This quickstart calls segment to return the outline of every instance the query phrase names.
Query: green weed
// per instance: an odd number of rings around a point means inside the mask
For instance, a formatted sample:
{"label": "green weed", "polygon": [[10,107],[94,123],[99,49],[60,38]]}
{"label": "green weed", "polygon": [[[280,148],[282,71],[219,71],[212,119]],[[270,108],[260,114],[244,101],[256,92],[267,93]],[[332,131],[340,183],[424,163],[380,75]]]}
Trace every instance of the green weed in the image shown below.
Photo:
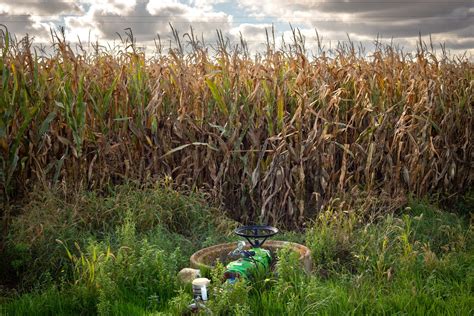
{"label": "green weed", "polygon": [[[186,197],[168,188],[143,188],[119,186],[106,197],[88,193],[65,199],[55,194],[45,194],[29,203],[15,225],[32,220],[25,229],[10,237],[12,243],[10,268],[26,280],[36,280],[38,286],[23,287],[24,293],[10,294],[0,300],[0,310],[8,315],[68,315],[72,314],[97,315],[186,315],[192,299],[190,287],[178,284],[175,277],[178,270],[187,265],[190,254],[207,244],[227,240],[223,231],[234,224],[225,220],[221,222],[197,197]],[[222,282],[224,266],[219,264],[207,274],[211,279],[210,300],[201,311],[202,315],[373,315],[471,315],[474,311],[474,276],[473,225],[464,213],[450,213],[424,201],[411,201],[408,207],[389,215],[361,218],[363,212],[354,210],[345,212],[333,207],[321,213],[304,234],[290,233],[281,234],[293,240],[304,240],[313,253],[314,271],[308,275],[299,265],[298,256],[287,249],[280,250],[274,273],[256,275],[250,282],[238,282],[234,287]],[[95,211],[106,220],[99,230],[93,215]],[[39,236],[33,228],[42,222],[44,230]],[[34,248],[52,251],[39,257]],[[182,220],[185,225],[176,228],[174,219]],[[57,207],[62,207],[64,215],[58,219]],[[43,214],[45,220],[33,216]],[[38,272],[29,269],[37,266]],[[30,236],[38,236],[32,242]]]}

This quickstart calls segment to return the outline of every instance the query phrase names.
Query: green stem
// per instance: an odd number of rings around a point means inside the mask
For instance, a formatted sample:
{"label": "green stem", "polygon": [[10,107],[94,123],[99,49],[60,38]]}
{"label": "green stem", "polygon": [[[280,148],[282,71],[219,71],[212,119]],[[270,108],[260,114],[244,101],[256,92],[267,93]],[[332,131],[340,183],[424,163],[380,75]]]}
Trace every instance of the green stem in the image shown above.
{"label": "green stem", "polygon": [[9,225],[10,209],[9,198],[8,191],[6,185],[4,185],[2,193],[3,195],[3,205],[4,203],[2,218],[2,234],[0,242],[0,254],[4,253],[6,241],[8,234]]}

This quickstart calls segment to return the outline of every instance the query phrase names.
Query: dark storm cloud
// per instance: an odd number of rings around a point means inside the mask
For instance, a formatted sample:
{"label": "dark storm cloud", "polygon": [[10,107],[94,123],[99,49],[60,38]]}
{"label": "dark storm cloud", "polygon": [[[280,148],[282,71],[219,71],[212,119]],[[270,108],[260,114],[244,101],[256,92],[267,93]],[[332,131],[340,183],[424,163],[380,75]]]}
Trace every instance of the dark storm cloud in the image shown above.
{"label": "dark storm cloud", "polygon": [[416,37],[420,33],[424,35],[450,32],[471,27],[471,29],[474,22],[474,17],[456,20],[449,23],[438,20],[436,18],[424,19],[406,19],[402,22],[387,21],[374,19],[363,21],[356,20],[350,21],[335,21],[307,20],[313,28],[325,30],[338,31],[363,35],[375,36],[379,34],[385,37]]}
{"label": "dark storm cloud", "polygon": [[[372,34],[376,33],[383,34],[390,37],[408,37],[417,36],[420,31],[423,34],[432,34],[448,32],[465,28],[473,25],[474,21],[474,14],[468,10],[474,7],[474,1],[468,1],[453,2],[439,0],[387,1],[377,1],[355,0],[342,3],[336,3],[328,2],[318,7],[318,11],[326,13],[349,14],[349,18],[340,23],[333,23],[331,27],[337,29],[362,34]],[[322,22],[311,22],[313,27],[321,26],[327,28],[330,26]]]}
{"label": "dark storm cloud", "polygon": [[294,4],[290,2],[277,0],[273,1],[265,0],[255,3],[249,0],[240,0],[242,6],[253,12],[263,11],[267,14],[296,24],[298,23],[333,31],[337,30],[368,35],[380,33],[385,33],[389,36],[416,36],[420,31],[430,33],[441,33],[473,26],[474,20],[474,1],[424,0],[388,0],[384,1],[366,0],[350,0],[344,1],[336,0],[320,1],[304,0]]}
{"label": "dark storm cloud", "polygon": [[455,49],[464,51],[465,50],[472,49],[474,46],[474,38],[467,38],[465,39],[448,39],[444,41],[444,44],[451,49]]}
{"label": "dark storm cloud", "polygon": [[464,7],[468,7],[472,6],[472,1],[467,1],[431,0],[376,0],[349,0],[345,1],[320,1],[313,3],[309,1],[302,7],[307,10],[317,8],[317,10],[322,12],[343,13],[352,13],[373,14],[382,13],[391,16],[405,17],[414,16],[425,16],[444,15],[457,8]]}
{"label": "dark storm cloud", "polygon": [[239,0],[240,6],[249,13],[258,16],[271,16],[275,19],[288,22],[306,29],[316,29],[322,34],[327,34],[339,39],[344,37],[347,32],[353,39],[362,41],[379,36],[386,38],[393,38],[400,42],[411,42],[412,47],[419,34],[432,36],[434,42],[443,42],[455,49],[473,49],[474,31],[474,1],[458,0],[353,0],[302,0],[297,2],[282,0]]}

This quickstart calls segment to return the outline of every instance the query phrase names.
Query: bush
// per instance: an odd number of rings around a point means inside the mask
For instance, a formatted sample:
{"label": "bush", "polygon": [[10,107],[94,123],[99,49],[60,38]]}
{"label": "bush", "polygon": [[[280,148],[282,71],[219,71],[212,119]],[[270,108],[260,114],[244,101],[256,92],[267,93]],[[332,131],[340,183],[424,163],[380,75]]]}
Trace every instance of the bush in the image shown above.
{"label": "bush", "polygon": [[[105,260],[108,247],[114,256],[127,253],[124,247],[137,246],[137,251],[153,248],[149,251],[162,251],[166,256],[175,252],[176,265],[181,267],[189,263],[189,256],[205,243],[215,243],[226,240],[228,235],[232,230],[227,227],[233,223],[222,216],[218,211],[205,206],[201,198],[194,195],[184,195],[161,185],[150,188],[141,188],[133,184],[113,188],[106,196],[88,192],[78,192],[66,195],[61,190],[43,191],[35,191],[30,194],[29,202],[24,206],[20,215],[14,218],[8,241],[6,260],[1,260],[2,270],[0,274],[2,283],[14,285],[25,291],[34,288],[48,288],[52,280],[59,280],[67,276],[70,271],[64,267],[68,265],[70,260],[66,255],[65,246],[79,258],[83,255],[97,256],[100,252],[105,258],[95,260]],[[137,240],[147,240],[147,244],[135,244]],[[176,225],[181,221],[184,225]]]}

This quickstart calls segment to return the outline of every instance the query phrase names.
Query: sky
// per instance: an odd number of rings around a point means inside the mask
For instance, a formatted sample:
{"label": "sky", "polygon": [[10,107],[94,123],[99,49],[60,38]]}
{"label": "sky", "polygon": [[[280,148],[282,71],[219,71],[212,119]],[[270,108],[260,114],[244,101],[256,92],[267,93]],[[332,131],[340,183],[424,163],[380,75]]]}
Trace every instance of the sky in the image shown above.
{"label": "sky", "polygon": [[270,0],[76,0],[0,0],[0,24],[6,25],[11,33],[20,38],[26,34],[34,37],[36,43],[47,43],[50,38],[50,29],[64,27],[68,41],[75,42],[79,39],[84,43],[98,40],[102,43],[112,43],[119,40],[119,34],[124,35],[127,28],[131,28],[138,44],[148,50],[155,48],[153,40],[159,35],[165,47],[171,38],[169,22],[181,35],[189,31],[192,25],[195,34],[202,35],[206,42],[211,43],[216,40],[216,29],[220,29],[232,44],[238,42],[241,34],[252,51],[264,50],[265,31],[274,27],[277,45],[284,39],[289,42],[291,35],[291,26],[298,28],[304,36],[308,49],[316,49],[317,31],[325,48],[333,48],[338,41],[346,41],[348,37],[353,41],[370,47],[376,38],[393,43],[407,51],[414,50],[420,33],[425,41],[431,40],[437,49],[442,42],[454,55],[466,52],[468,57],[474,56],[474,0]]}

